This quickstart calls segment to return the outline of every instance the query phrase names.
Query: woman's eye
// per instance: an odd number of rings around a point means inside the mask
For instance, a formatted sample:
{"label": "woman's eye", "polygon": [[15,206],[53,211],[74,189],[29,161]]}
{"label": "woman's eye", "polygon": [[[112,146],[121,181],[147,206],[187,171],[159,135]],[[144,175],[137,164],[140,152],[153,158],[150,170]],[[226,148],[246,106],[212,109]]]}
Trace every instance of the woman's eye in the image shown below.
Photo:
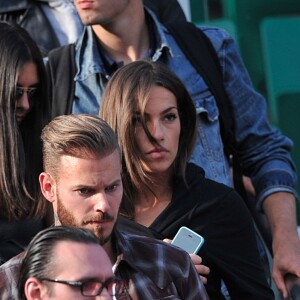
{"label": "woman's eye", "polygon": [[169,114],[165,116],[165,119],[168,121],[172,121],[176,119],[177,117],[177,115],[172,113],[173,114]]}

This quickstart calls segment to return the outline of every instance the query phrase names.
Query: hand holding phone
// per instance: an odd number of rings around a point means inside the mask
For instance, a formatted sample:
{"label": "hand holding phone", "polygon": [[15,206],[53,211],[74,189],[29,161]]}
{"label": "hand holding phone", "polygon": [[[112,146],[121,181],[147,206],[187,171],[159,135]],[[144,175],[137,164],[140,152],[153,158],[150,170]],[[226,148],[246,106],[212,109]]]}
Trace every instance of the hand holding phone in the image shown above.
{"label": "hand holding phone", "polygon": [[192,253],[196,254],[204,243],[204,239],[202,236],[188,228],[184,226],[178,230],[178,231],[173,240],[171,244],[181,248],[187,252],[188,253]]}

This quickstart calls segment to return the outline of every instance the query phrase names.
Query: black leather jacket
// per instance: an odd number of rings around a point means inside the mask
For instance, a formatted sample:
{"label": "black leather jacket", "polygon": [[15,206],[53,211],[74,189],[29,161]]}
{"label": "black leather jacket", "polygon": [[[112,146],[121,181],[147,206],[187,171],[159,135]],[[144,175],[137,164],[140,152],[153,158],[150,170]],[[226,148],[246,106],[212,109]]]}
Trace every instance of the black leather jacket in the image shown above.
{"label": "black leather jacket", "polygon": [[28,31],[37,44],[41,51],[43,56],[47,56],[48,52],[52,49],[59,47],[60,45],[55,33],[42,8],[40,2],[33,0],[0,0],[0,20],[4,21],[8,21],[15,22]]}

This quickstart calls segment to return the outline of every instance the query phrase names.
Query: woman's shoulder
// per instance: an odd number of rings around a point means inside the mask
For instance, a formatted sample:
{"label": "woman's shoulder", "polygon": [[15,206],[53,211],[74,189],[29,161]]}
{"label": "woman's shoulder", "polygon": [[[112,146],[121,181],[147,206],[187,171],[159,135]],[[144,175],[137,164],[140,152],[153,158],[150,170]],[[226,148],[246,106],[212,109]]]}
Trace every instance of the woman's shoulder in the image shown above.
{"label": "woman's shoulder", "polygon": [[229,208],[235,207],[238,209],[245,206],[239,194],[232,188],[224,184],[206,178],[203,169],[190,162],[187,167],[187,175],[186,177],[187,185],[184,184],[175,186],[173,197],[173,206],[181,208],[181,212],[193,210],[194,212],[199,211],[205,211],[212,208],[217,209],[225,206]]}
{"label": "woman's shoulder", "polygon": [[174,186],[173,196],[172,201],[172,206],[188,207],[194,209],[197,207],[202,207],[202,205],[218,205],[221,203],[226,203],[230,202],[235,203],[241,201],[239,194],[232,188],[221,183],[205,178],[205,174],[203,169],[191,163],[188,163],[186,171],[186,184],[183,179]]}
{"label": "woman's shoulder", "polygon": [[189,163],[187,164],[186,173],[186,178],[187,184],[189,189],[193,189],[200,190],[203,192],[203,189],[214,190],[221,193],[228,193],[234,190],[230,187],[226,185],[213,180],[209,179],[205,177],[205,172],[202,168],[198,166],[193,163]]}

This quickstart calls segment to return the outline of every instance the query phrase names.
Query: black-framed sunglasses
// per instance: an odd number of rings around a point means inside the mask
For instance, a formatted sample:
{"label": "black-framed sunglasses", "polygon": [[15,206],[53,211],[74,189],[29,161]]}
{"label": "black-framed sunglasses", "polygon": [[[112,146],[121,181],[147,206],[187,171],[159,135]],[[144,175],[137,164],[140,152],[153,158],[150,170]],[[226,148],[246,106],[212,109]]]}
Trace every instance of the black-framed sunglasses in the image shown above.
{"label": "black-framed sunglasses", "polygon": [[18,100],[22,97],[24,93],[28,93],[27,94],[28,99],[30,102],[33,101],[37,91],[37,88],[25,88],[18,86],[16,88],[16,96],[15,94],[16,100]]}
{"label": "black-framed sunglasses", "polygon": [[88,279],[80,281],[72,281],[55,279],[45,278],[39,278],[39,280],[44,281],[63,284],[78,288],[80,289],[82,296],[89,297],[93,297],[101,295],[102,291],[106,288],[109,294],[116,299],[132,299],[129,295],[124,281],[118,278],[112,277],[103,282],[97,279]]}

